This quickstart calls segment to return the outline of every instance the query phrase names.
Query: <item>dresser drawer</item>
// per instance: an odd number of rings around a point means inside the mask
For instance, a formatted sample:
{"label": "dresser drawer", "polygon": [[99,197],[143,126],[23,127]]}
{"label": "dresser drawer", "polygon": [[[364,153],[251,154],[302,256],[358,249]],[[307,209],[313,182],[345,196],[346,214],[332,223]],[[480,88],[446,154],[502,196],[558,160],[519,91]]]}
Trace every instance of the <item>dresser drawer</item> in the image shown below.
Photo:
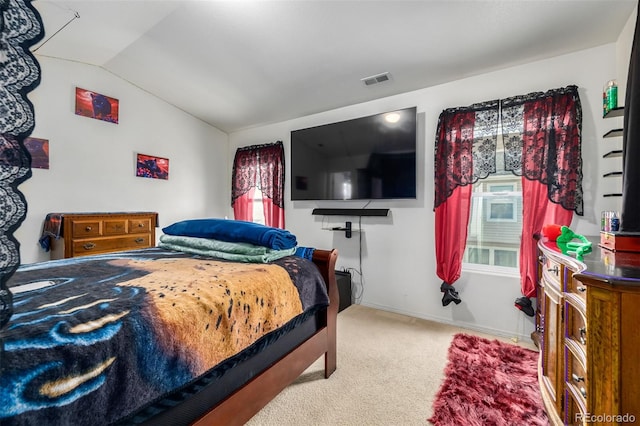
{"label": "dresser drawer", "polygon": [[51,243],[51,258],[56,259],[128,250],[151,247],[155,245],[155,231],[158,221],[158,214],[153,212],[110,213],[59,213],[54,215],[61,217],[59,233],[61,238],[52,238]]}
{"label": "dresser drawer", "polygon": [[[587,402],[586,395],[588,384],[588,379],[585,346],[578,341],[571,337],[565,339],[564,362],[565,362],[564,375],[564,392],[566,400],[565,424],[583,424],[582,420],[586,411]],[[569,315],[576,315],[581,316],[579,311],[574,310],[570,310]],[[571,320],[575,324],[580,323],[580,321]],[[565,308],[568,309],[570,305]]]}
{"label": "dresser drawer", "polygon": [[587,288],[582,282],[575,278],[573,278],[567,281],[567,287],[566,292],[577,296],[580,300],[586,304],[586,292]]}
{"label": "dresser drawer", "polygon": [[137,219],[128,219],[128,232],[132,234],[137,233],[146,233],[150,232],[151,226],[151,219],[141,219],[135,218]]}
{"label": "dresser drawer", "polygon": [[[574,387],[580,396],[581,405],[586,405],[586,389],[588,388],[587,383],[587,373],[584,366],[586,354],[581,354],[577,355],[571,350],[567,348],[566,352],[567,356],[567,367],[566,371],[567,377],[567,383]],[[577,359],[581,357],[581,360]]]}
{"label": "dresser drawer", "polygon": [[72,227],[71,234],[72,238],[84,238],[97,236],[101,236],[101,221],[97,220],[77,220],[72,222]]}
{"label": "dresser drawer", "polygon": [[151,247],[150,238],[150,234],[139,234],[141,235],[136,235],[108,238],[101,238],[82,240],[73,240],[73,256],[78,256],[101,253],[108,252],[129,250],[142,248]]}
{"label": "dresser drawer", "polygon": [[587,322],[584,313],[582,312],[575,306],[570,303],[565,303],[566,327],[566,337],[577,343],[584,353],[586,353],[587,333]]}
{"label": "dresser drawer", "polygon": [[127,232],[127,221],[123,219],[117,220],[104,220],[103,225],[103,235],[107,236],[110,235],[125,235]]}
{"label": "dresser drawer", "polygon": [[565,414],[566,416],[564,423],[567,425],[585,425],[592,422],[587,422],[589,416],[586,412],[586,406],[583,402],[584,398],[580,393],[581,391],[572,386],[567,389],[567,410]]}
{"label": "dresser drawer", "polygon": [[561,264],[545,256],[542,267],[543,269],[543,275],[544,279],[548,281],[557,284],[558,288],[562,289],[561,282],[561,278],[563,270],[564,269]]}

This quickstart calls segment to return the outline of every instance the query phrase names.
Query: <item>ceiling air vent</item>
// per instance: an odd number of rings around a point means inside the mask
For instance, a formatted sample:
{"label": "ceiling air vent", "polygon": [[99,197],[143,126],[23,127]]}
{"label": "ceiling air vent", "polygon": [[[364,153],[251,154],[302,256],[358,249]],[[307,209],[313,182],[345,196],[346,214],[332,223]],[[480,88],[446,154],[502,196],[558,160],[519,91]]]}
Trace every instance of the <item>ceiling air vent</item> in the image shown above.
{"label": "ceiling air vent", "polygon": [[390,76],[389,72],[385,72],[380,74],[360,79],[363,81],[366,86],[369,86],[380,83],[390,80]]}

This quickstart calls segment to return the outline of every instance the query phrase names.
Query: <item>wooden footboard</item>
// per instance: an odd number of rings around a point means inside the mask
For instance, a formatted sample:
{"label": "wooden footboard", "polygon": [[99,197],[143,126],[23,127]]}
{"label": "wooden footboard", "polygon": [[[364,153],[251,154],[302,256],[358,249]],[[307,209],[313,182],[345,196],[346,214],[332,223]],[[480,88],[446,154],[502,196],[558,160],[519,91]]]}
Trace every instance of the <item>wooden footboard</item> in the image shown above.
{"label": "wooden footboard", "polygon": [[325,377],[328,378],[336,369],[336,326],[339,303],[339,296],[335,274],[335,266],[337,258],[337,250],[314,250],[313,261],[318,267],[327,285],[330,302],[329,306],[324,312],[323,317],[324,323],[313,336],[297,347],[215,407],[193,424],[199,426],[224,425],[243,425],[286,387],[294,381],[312,364],[323,355],[325,356]]}

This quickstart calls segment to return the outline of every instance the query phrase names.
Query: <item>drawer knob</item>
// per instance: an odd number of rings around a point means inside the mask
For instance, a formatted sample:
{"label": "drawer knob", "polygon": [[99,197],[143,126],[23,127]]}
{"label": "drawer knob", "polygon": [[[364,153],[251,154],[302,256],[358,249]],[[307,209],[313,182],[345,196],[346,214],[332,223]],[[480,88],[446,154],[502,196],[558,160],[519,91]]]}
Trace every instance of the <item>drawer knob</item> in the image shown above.
{"label": "drawer knob", "polygon": [[585,388],[583,387],[581,387],[580,390],[581,395],[586,399],[587,397],[587,393]]}
{"label": "drawer knob", "polygon": [[578,374],[573,373],[572,376],[573,381],[576,382],[584,381],[584,377],[580,376],[576,375]]}
{"label": "drawer knob", "polygon": [[90,226],[86,226],[85,229],[85,231],[90,232],[92,229],[92,227]]}
{"label": "drawer knob", "polygon": [[552,272],[557,275],[559,271],[558,265],[556,265],[552,268],[548,268],[548,271],[551,272]]}
{"label": "drawer knob", "polygon": [[136,243],[140,244],[144,242],[144,238],[136,238],[135,241]]}
{"label": "drawer knob", "polygon": [[577,290],[581,292],[585,292],[586,291],[586,287],[584,286],[577,286]]}
{"label": "drawer knob", "polygon": [[96,244],[94,243],[85,243],[83,246],[84,249],[86,250],[90,250],[96,247]]}
{"label": "drawer knob", "polygon": [[144,224],[142,223],[138,223],[138,227],[141,228],[145,227],[144,226]]}
{"label": "drawer knob", "polygon": [[585,327],[581,327],[579,328],[579,332],[580,336],[579,337],[581,344],[586,345],[586,329]]}

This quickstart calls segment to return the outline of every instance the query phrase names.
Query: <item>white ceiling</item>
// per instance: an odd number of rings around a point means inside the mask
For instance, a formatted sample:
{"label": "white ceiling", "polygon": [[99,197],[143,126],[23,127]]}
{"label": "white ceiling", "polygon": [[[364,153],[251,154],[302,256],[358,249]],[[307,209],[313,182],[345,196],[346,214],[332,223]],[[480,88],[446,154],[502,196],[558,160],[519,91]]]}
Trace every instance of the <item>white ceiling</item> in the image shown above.
{"label": "white ceiling", "polygon": [[[614,42],[636,7],[636,0],[484,0],[363,1],[291,0],[286,1],[206,0],[38,0],[33,3],[42,15],[46,32],[43,41],[32,49],[38,55],[67,59],[99,66],[214,126],[226,132],[277,122],[430,86],[528,62]],[[388,71],[392,79],[379,85],[365,86],[360,79]]]}

